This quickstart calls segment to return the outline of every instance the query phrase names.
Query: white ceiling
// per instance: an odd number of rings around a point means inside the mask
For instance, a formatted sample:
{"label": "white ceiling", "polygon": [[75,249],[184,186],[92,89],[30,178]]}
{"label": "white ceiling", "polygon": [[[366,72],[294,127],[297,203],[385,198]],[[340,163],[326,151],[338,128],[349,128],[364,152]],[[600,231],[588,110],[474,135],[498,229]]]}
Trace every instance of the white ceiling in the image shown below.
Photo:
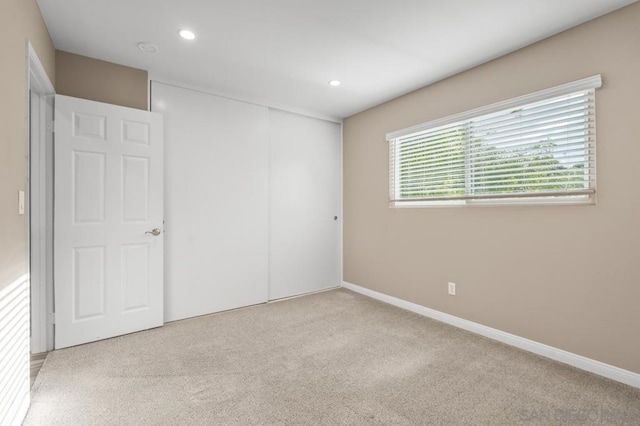
{"label": "white ceiling", "polygon": [[[428,84],[510,52],[631,3],[635,0],[257,0],[38,0],[56,49],[149,70],[152,78],[186,85],[233,97],[329,117],[345,117]],[[189,28],[197,34],[197,40],[189,42],[176,36],[179,28]],[[136,46],[141,41],[155,43],[160,51],[154,54],[143,53]],[[336,88],[326,84],[334,78],[343,84]]]}

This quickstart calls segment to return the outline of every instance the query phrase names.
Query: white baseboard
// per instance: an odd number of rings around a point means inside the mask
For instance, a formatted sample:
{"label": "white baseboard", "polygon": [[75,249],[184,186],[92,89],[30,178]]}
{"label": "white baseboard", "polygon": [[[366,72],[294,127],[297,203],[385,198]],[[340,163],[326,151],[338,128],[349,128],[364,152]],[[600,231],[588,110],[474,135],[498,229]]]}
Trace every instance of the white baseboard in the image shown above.
{"label": "white baseboard", "polygon": [[423,306],[381,293],[347,282],[343,282],[342,287],[372,298],[395,306],[451,325],[501,342],[572,366],[640,389],[640,374],[626,370],[550,346],[489,327]]}
{"label": "white baseboard", "polygon": [[341,285],[337,285],[337,286],[330,287],[299,294],[284,297],[275,299],[270,299],[266,302],[268,303],[276,303],[288,300],[311,295],[325,292],[335,290],[341,287]]}

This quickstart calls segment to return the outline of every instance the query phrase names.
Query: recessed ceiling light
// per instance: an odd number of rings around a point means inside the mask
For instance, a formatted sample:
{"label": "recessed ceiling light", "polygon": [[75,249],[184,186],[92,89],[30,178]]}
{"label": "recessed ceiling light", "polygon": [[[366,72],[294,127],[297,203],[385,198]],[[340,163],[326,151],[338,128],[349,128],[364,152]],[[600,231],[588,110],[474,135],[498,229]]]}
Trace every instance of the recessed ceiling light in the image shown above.
{"label": "recessed ceiling light", "polygon": [[329,80],[329,85],[333,86],[335,87],[340,86],[341,82],[337,80],[331,80],[330,82]]}
{"label": "recessed ceiling light", "polygon": [[184,29],[180,30],[179,29],[178,33],[181,37],[187,40],[191,40],[195,39],[195,35],[192,31]]}
{"label": "recessed ceiling light", "polygon": [[141,42],[137,44],[138,48],[143,52],[148,53],[154,53],[158,52],[158,48],[155,44],[145,42]]}

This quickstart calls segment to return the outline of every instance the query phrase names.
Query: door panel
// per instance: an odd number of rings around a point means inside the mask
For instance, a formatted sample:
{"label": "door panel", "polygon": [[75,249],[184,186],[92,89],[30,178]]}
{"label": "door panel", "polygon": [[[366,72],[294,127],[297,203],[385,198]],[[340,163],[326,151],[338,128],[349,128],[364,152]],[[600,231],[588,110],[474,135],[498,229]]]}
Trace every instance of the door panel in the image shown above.
{"label": "door panel", "polygon": [[56,99],[55,148],[54,264],[56,320],[55,347],[62,348],[163,325],[163,233],[156,236],[146,232],[155,228],[163,229],[163,140],[162,117],[154,113],[57,95]]}
{"label": "door panel", "polygon": [[129,245],[125,245],[121,248],[123,272],[122,276],[123,310],[126,312],[135,310],[144,309],[149,307],[149,273],[150,267],[149,260],[149,254],[150,248],[148,244],[133,244]]}
{"label": "door panel", "polygon": [[340,286],[340,226],[341,148],[339,124],[275,110],[270,110],[270,277],[269,300],[277,299]]}
{"label": "door panel", "polygon": [[123,156],[122,161],[123,205],[123,222],[143,222],[148,220],[149,188],[149,159],[141,157]]}
{"label": "door panel", "polygon": [[73,190],[71,201],[73,205],[74,219],[74,224],[89,223],[99,224],[104,223],[105,215],[105,204],[106,190],[105,186],[106,158],[106,154],[102,153],[97,153],[77,151],[73,151],[73,161],[71,175]]}
{"label": "door panel", "polygon": [[268,294],[268,154],[268,108],[168,85],[152,82],[152,109],[162,113],[165,119],[166,195],[166,281],[165,304],[166,320],[171,321],[266,302]]}
{"label": "door panel", "polygon": [[73,282],[73,291],[72,298],[75,302],[73,306],[74,310],[73,319],[75,321],[85,320],[104,316],[106,312],[105,285],[106,279],[106,267],[105,269],[106,249],[105,245],[98,247],[83,247],[73,248],[74,253],[72,270]]}

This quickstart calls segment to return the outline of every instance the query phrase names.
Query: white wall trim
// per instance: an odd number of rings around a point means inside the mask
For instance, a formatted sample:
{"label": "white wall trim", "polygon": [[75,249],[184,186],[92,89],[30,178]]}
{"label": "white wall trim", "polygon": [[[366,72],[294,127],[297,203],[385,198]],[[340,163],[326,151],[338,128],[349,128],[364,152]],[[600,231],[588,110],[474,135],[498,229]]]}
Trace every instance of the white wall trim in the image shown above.
{"label": "white wall trim", "polygon": [[640,374],[626,370],[560,349],[505,332],[426,307],[353,284],[343,281],[342,287],[372,298],[392,305],[483,336],[572,366],[640,389]]}
{"label": "white wall trim", "polygon": [[[53,97],[55,90],[31,43],[26,41],[27,76],[27,151],[29,155],[26,180],[28,182],[27,193],[30,201],[25,217],[27,224],[27,252],[28,266],[31,278],[31,353],[44,352],[53,349],[53,278],[52,269],[53,255],[52,212],[53,194],[53,159],[52,152],[53,142],[52,127],[49,123],[53,122]],[[38,95],[38,111],[32,123],[32,110],[34,106],[30,106],[31,93]]]}
{"label": "white wall trim", "polygon": [[30,79],[34,77],[38,86],[37,89],[44,94],[52,95],[55,94],[54,88],[37,54],[29,40],[26,45],[27,53],[28,74],[27,76],[29,83],[28,87],[32,90],[34,81]]}

